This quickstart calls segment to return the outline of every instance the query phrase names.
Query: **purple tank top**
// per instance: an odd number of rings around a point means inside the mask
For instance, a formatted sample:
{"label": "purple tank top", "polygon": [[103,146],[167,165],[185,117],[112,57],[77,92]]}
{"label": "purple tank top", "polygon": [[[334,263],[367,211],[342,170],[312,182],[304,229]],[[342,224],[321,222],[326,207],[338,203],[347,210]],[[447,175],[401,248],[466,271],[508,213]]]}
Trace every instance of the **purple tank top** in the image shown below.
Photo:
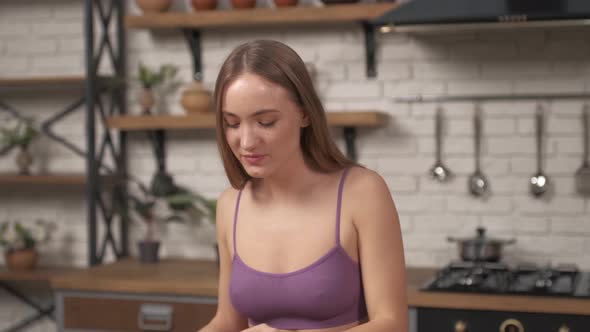
{"label": "purple tank top", "polygon": [[235,309],[248,318],[251,324],[255,325],[264,323],[277,329],[318,329],[339,326],[363,320],[367,314],[363,291],[360,267],[345,251],[340,243],[340,214],[343,185],[349,169],[345,169],[339,184],[336,213],[336,245],[324,255],[306,267],[292,272],[279,274],[264,272],[251,268],[242,261],[236,249],[236,228],[241,192],[238,194],[234,218],[233,239],[234,252],[230,284],[230,298]]}

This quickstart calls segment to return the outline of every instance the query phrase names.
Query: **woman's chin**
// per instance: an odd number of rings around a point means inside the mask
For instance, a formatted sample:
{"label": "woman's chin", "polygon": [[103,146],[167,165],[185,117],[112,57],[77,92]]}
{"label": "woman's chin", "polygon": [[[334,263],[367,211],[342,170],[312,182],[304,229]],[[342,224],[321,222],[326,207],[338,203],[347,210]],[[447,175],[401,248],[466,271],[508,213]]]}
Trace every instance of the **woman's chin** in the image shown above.
{"label": "woman's chin", "polygon": [[268,171],[266,167],[257,166],[245,165],[244,168],[250,177],[255,178],[263,178],[267,176]]}

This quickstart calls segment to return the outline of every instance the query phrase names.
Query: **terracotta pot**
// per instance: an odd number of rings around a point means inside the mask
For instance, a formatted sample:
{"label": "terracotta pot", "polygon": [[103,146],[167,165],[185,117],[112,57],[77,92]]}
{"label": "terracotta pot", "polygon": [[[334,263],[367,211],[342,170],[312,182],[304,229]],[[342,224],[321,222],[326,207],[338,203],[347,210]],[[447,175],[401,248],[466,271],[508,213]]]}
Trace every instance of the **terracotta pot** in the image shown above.
{"label": "terracotta pot", "polygon": [[216,9],[217,5],[217,0],[191,0],[192,7],[197,11],[202,10],[212,10]]}
{"label": "terracotta pot", "polygon": [[172,4],[172,0],[136,0],[136,3],[139,8],[145,13],[156,13],[166,11],[170,8]]}
{"label": "terracotta pot", "polygon": [[154,94],[152,90],[148,88],[144,88],[139,95],[138,100],[138,101],[142,108],[142,112],[145,114],[149,114],[151,109],[152,109],[155,104],[155,98]]}
{"label": "terracotta pot", "polygon": [[298,4],[298,0],[274,0],[275,5],[278,7],[290,7],[295,6]]}
{"label": "terracotta pot", "polygon": [[38,254],[36,250],[32,248],[23,249],[12,251],[5,251],[5,260],[7,268],[11,270],[22,271],[26,271],[34,269],[37,263],[38,258]]}
{"label": "terracotta pot", "polygon": [[231,0],[232,7],[238,9],[245,9],[254,8],[256,4],[256,0]]}
{"label": "terracotta pot", "polygon": [[16,160],[15,160],[19,170],[19,174],[23,175],[27,175],[31,174],[29,169],[33,162],[33,159],[28,149],[28,146],[20,146],[19,152],[18,152],[16,156]]}
{"label": "terracotta pot", "polygon": [[211,106],[212,98],[210,92],[207,91],[199,81],[194,81],[188,85],[186,89],[182,93],[181,103],[187,113],[206,113],[211,111]]}

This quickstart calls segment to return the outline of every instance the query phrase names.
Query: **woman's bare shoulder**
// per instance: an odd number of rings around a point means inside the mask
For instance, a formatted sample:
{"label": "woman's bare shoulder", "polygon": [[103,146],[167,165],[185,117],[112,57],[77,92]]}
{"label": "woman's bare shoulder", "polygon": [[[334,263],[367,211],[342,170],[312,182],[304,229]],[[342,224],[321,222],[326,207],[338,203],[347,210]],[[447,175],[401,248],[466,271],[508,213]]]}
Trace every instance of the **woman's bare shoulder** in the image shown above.
{"label": "woman's bare shoulder", "polygon": [[217,201],[217,211],[216,209],[217,221],[216,219],[217,224],[223,227],[232,220],[236,202],[239,191],[232,187],[228,187],[221,193]]}
{"label": "woman's bare shoulder", "polygon": [[390,191],[385,181],[381,175],[374,171],[363,167],[354,167],[350,170],[346,181],[345,192],[345,197],[350,197],[347,203],[350,207],[355,223],[361,222],[366,219],[374,219],[366,217],[383,211],[391,210],[393,203]]}
{"label": "woman's bare shoulder", "polygon": [[355,166],[350,169],[346,182],[347,191],[356,195],[369,195],[370,197],[374,195],[379,195],[383,193],[383,189],[389,192],[387,185],[382,176],[375,171],[361,166]]}

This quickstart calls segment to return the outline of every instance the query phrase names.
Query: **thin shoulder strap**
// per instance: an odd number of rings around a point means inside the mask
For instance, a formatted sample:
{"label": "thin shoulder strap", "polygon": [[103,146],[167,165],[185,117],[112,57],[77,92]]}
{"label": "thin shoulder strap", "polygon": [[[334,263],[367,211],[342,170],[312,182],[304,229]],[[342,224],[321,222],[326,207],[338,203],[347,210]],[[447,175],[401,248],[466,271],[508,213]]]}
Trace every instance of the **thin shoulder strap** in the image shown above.
{"label": "thin shoulder strap", "polygon": [[336,217],[336,243],[339,247],[340,245],[340,217],[343,187],[344,185],[345,179],[348,173],[349,169],[350,168],[345,168],[341,177],[338,190],[337,206]]}
{"label": "thin shoulder strap", "polygon": [[236,255],[237,254],[236,237],[237,219],[239,207],[242,191],[242,189],[240,189],[240,190],[237,197],[235,208],[234,218],[233,227],[233,239],[234,255]]}

